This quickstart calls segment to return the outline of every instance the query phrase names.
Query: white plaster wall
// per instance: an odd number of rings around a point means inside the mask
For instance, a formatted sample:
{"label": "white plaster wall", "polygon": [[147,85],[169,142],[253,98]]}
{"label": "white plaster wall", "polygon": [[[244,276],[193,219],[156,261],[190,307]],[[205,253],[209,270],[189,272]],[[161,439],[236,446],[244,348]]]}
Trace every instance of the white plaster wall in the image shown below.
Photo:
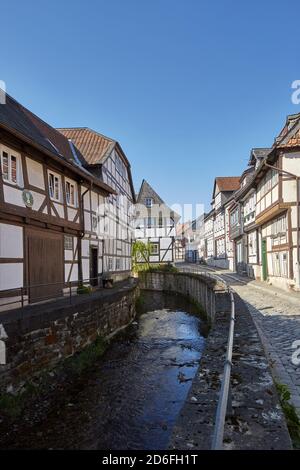
{"label": "white plaster wall", "polygon": [[45,200],[45,196],[39,193],[32,191],[31,191],[33,198],[33,204],[32,209],[36,211],[38,211]]}
{"label": "white plaster wall", "polygon": [[42,164],[31,159],[27,157],[26,158],[26,163],[28,175],[29,184],[36,187],[44,190],[45,188],[44,176],[43,172],[43,168]]}
{"label": "white plaster wall", "polygon": [[83,259],[82,262],[82,271],[83,279],[88,279],[90,277],[89,266],[89,259]]}
{"label": "white plaster wall", "polygon": [[23,201],[22,194],[22,190],[15,187],[12,187],[5,184],[3,184],[4,198],[5,202],[23,207],[26,207]]}
{"label": "white plaster wall", "polygon": [[87,239],[83,239],[82,242],[82,256],[88,256],[88,258],[90,254],[89,249],[90,243],[89,245],[89,240]]}
{"label": "white plaster wall", "polygon": [[[67,209],[68,216],[68,220],[73,222],[77,214],[77,210],[69,207]],[[79,222],[79,218],[77,222],[78,224]]]}
{"label": "white plaster wall", "polygon": [[0,265],[0,290],[4,290],[9,289],[18,288],[23,286],[23,263],[4,263]]}
{"label": "white plaster wall", "polygon": [[7,224],[0,223],[0,258],[23,258],[23,228],[19,226]]}
{"label": "white plaster wall", "polygon": [[64,206],[61,204],[57,203],[53,203],[58,213],[60,218],[64,218]]}
{"label": "white plaster wall", "polygon": [[283,154],[282,162],[282,166],[283,170],[285,170],[289,172],[297,175],[300,176],[300,153],[298,152],[291,152],[293,153],[288,153],[284,155]]}

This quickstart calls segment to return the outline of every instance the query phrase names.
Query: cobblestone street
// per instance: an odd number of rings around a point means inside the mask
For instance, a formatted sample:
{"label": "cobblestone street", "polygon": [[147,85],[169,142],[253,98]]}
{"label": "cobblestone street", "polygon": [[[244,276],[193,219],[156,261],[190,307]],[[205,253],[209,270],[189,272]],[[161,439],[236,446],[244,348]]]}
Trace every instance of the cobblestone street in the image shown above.
{"label": "cobblestone street", "polygon": [[[272,367],[274,376],[278,382],[287,385],[291,393],[291,401],[300,416],[300,365],[297,366],[292,363],[292,354],[296,351],[292,346],[294,341],[300,340],[300,294],[286,292],[258,281],[253,281],[247,282],[242,278],[227,271],[209,269],[209,272],[214,273],[223,278],[238,294],[246,303],[258,328],[263,344]],[[205,270],[204,268],[197,267],[197,269]],[[185,267],[189,266],[193,269],[192,265],[185,265]]]}
{"label": "cobblestone street", "polygon": [[292,355],[295,350],[292,346],[294,341],[300,340],[300,305],[297,306],[294,302],[290,302],[282,298],[280,294],[275,295],[273,291],[268,294],[265,289],[262,291],[250,285],[235,285],[234,289],[246,303],[260,331],[264,345],[269,355],[275,374],[279,382],[286,384],[289,388],[292,396],[291,401],[300,413],[300,365],[297,366],[292,363]]}

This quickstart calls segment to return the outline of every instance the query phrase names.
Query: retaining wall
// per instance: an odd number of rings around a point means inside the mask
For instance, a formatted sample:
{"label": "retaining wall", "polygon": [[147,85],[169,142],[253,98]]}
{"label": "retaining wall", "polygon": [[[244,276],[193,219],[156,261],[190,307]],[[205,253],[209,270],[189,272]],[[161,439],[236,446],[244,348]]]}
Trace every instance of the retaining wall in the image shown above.
{"label": "retaining wall", "polygon": [[0,322],[3,326],[7,336],[5,340],[6,354],[6,365],[0,365],[0,392],[11,392],[16,391],[22,387],[24,383],[44,371],[55,367],[60,361],[82,350],[99,336],[104,337],[110,336],[131,322],[135,315],[135,301],[138,295],[137,282],[128,282],[110,290],[100,291],[90,295],[79,296],[73,299],[71,305],[63,301],[40,305],[30,306],[0,315]]}

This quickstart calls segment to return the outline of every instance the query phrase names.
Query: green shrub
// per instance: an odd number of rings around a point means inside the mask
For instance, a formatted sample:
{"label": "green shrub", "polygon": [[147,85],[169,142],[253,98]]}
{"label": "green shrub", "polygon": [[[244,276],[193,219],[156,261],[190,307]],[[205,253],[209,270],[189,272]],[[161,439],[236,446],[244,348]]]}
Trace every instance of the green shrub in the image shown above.
{"label": "green shrub", "polygon": [[300,449],[300,421],[296,411],[294,407],[290,402],[291,395],[287,385],[278,383],[276,383],[276,386],[279,397],[280,403],[284,413],[286,419],[287,425],[292,441],[294,448]]}
{"label": "green shrub", "polygon": [[69,370],[77,375],[79,375],[89,368],[94,364],[96,360],[102,356],[106,349],[108,344],[103,337],[98,337],[94,342],[86,347],[80,352],[76,354],[72,357],[66,360],[66,365]]}
{"label": "green shrub", "polygon": [[93,291],[92,290],[91,286],[85,286],[83,285],[77,288],[77,294],[89,294]]}

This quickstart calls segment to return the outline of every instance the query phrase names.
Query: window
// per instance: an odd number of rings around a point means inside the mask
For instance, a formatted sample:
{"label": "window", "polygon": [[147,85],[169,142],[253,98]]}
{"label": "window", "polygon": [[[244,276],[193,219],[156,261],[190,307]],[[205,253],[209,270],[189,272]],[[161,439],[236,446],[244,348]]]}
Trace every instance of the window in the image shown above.
{"label": "window", "polygon": [[66,183],[66,200],[67,204],[74,207],[77,205],[76,194],[76,188],[74,183],[70,181],[67,180]]}
{"label": "window", "polygon": [[93,232],[97,232],[98,224],[98,217],[94,215],[92,215],[92,230]]}
{"label": "window", "polygon": [[73,237],[71,236],[65,236],[64,239],[64,246],[65,250],[73,250]]}
{"label": "window", "polygon": [[163,219],[162,215],[159,215],[158,224],[158,225],[160,228],[163,227]]}
{"label": "window", "polygon": [[271,230],[272,243],[272,247],[274,246],[283,245],[287,243],[287,222],[286,215],[285,215],[278,218],[272,223]]}
{"label": "window", "polygon": [[283,277],[287,277],[288,267],[288,261],[287,252],[275,252],[277,253],[272,253],[272,260],[273,274],[274,276]]}
{"label": "window", "polygon": [[3,180],[8,182],[12,184],[18,184],[20,181],[21,171],[20,158],[18,154],[5,148],[1,152],[1,164]]}
{"label": "window", "polygon": [[157,243],[150,243],[150,254],[153,255],[158,255],[159,253],[159,244]]}
{"label": "window", "polygon": [[153,199],[151,198],[146,198],[145,201],[145,205],[147,208],[151,208],[153,205]]}
{"label": "window", "polygon": [[56,201],[60,201],[60,176],[54,173],[50,172],[49,172],[48,176],[49,180],[49,188],[50,198]]}
{"label": "window", "polygon": [[148,217],[147,222],[147,227],[150,228],[155,226],[155,219],[150,217]]}
{"label": "window", "polygon": [[122,263],[122,259],[118,258],[116,260],[116,270],[121,270]]}
{"label": "window", "polygon": [[248,236],[248,252],[249,256],[253,256],[257,254],[257,237],[256,232],[250,232]]}
{"label": "window", "polygon": [[109,271],[113,270],[113,260],[112,258],[108,258],[108,269]]}

